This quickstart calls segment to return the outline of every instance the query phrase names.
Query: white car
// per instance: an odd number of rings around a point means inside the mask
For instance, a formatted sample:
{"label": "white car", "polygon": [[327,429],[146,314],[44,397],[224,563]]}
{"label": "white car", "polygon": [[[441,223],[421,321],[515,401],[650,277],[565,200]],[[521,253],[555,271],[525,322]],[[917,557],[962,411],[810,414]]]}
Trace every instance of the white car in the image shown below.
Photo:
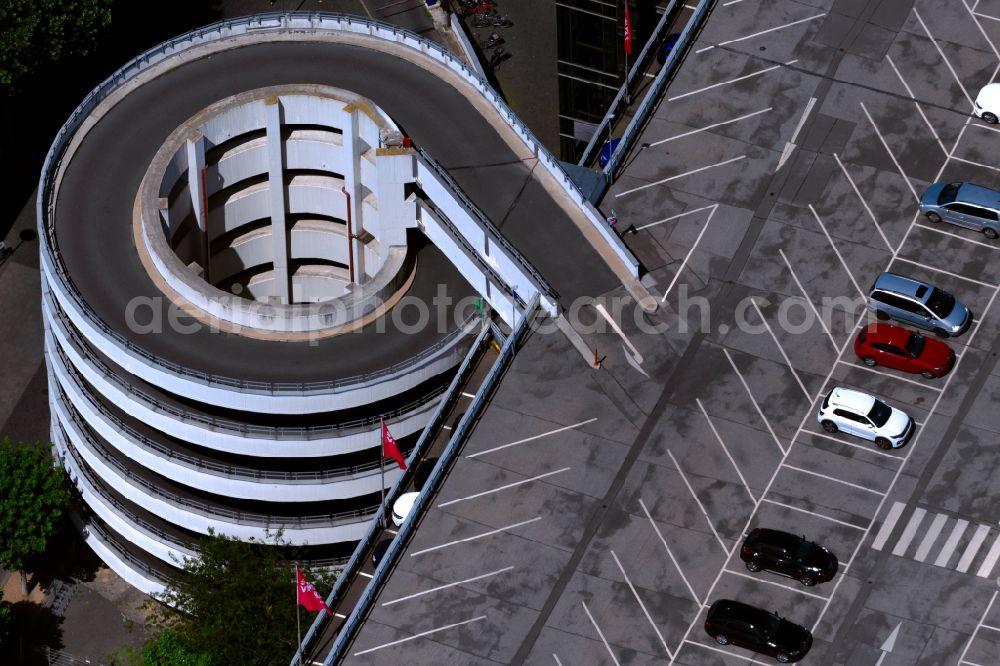
{"label": "white car", "polygon": [[990,83],[983,87],[980,91],[974,103],[974,115],[982,119],[989,124],[996,124],[1000,118],[1000,83]]}
{"label": "white car", "polygon": [[825,398],[820,408],[817,419],[825,431],[832,434],[841,431],[872,441],[882,449],[897,448],[903,446],[915,430],[913,420],[905,413],[874,397],[856,390],[836,386]]}
{"label": "white car", "polygon": [[391,520],[396,527],[401,527],[410,513],[416,501],[419,496],[419,492],[408,492],[400,495],[393,504]]}

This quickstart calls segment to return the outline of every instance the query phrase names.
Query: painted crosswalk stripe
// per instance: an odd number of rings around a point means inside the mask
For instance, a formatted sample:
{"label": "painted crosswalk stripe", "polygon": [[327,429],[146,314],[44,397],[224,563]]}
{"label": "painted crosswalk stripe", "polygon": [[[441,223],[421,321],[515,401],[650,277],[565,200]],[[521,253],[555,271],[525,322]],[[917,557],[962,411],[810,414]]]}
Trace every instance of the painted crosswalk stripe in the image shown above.
{"label": "painted crosswalk stripe", "polygon": [[881,550],[888,539],[895,525],[902,513],[905,506],[902,502],[895,502],[886,517],[885,521],[876,536],[871,547],[876,550]]}
{"label": "painted crosswalk stripe", "polygon": [[967,572],[980,548],[989,533],[990,527],[987,525],[979,525],[962,555],[956,568],[957,571],[963,573]]}
{"label": "painted crosswalk stripe", "polygon": [[992,570],[998,559],[1000,559],[1000,534],[999,532],[986,557],[977,573],[978,576],[983,577],[990,577]]}
{"label": "painted crosswalk stripe", "polygon": [[956,549],[959,542],[969,523],[967,520],[958,520],[948,539],[934,562],[935,566],[945,567]]}
{"label": "painted crosswalk stripe", "polygon": [[926,514],[926,510],[922,508],[918,508],[914,512],[906,526],[902,535],[893,549],[892,554],[898,556],[903,556],[913,539],[921,522]]}
{"label": "painted crosswalk stripe", "polygon": [[914,559],[919,562],[925,561],[934,543],[940,534],[944,526],[948,519],[948,516],[944,514],[937,514],[924,538],[919,545]]}

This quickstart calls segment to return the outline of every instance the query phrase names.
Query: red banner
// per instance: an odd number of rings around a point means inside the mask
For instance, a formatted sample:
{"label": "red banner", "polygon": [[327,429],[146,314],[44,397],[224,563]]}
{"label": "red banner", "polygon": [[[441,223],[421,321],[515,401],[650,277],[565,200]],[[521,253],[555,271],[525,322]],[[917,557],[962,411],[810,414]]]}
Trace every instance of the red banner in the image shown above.
{"label": "red banner", "polygon": [[632,33],[628,5],[626,1],[625,10],[625,19],[624,42],[624,50],[626,54],[631,55],[632,53]]}
{"label": "red banner", "polygon": [[382,439],[383,457],[389,457],[394,459],[401,470],[406,470],[406,466],[404,458],[399,449],[383,419],[382,424]]}
{"label": "red banner", "polygon": [[306,579],[299,568],[300,567],[296,567],[297,587],[297,603],[310,611],[316,611],[325,610],[329,615],[333,615],[320,595],[311,582]]}

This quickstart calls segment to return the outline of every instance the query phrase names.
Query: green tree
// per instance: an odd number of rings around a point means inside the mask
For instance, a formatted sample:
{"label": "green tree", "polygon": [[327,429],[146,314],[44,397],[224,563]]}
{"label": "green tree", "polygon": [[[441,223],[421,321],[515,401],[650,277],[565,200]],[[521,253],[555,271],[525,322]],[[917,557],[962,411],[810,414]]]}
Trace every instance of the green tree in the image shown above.
{"label": "green tree", "polygon": [[111,0],[0,0],[0,85],[6,86],[45,62],[53,62],[70,55],[85,55],[96,43],[101,30],[111,24]]}
{"label": "green tree", "polygon": [[[180,643],[193,652],[210,656],[211,664],[286,664],[297,648],[295,566],[289,563],[294,554],[279,534],[271,539],[243,541],[211,533],[199,543],[200,557],[185,559],[181,576],[157,598],[169,607],[161,607],[158,621],[169,625],[176,630]],[[331,578],[319,572],[306,571],[307,576],[322,594],[330,590]],[[311,623],[313,614],[303,610],[303,625]]]}
{"label": "green tree", "polygon": [[143,647],[139,663],[143,666],[211,666],[211,661],[209,655],[192,651],[186,647],[178,633],[172,629],[165,629],[157,637],[146,643]]}
{"label": "green tree", "polygon": [[70,498],[63,469],[55,464],[49,448],[38,443],[13,445],[7,436],[0,444],[0,567],[21,571],[22,592],[27,593],[27,578],[24,570],[25,558],[44,552],[49,538],[55,529]]}
{"label": "green tree", "polygon": [[12,618],[12,607],[10,603],[3,601],[3,591],[0,589],[0,655],[2,655],[9,642],[11,636]]}

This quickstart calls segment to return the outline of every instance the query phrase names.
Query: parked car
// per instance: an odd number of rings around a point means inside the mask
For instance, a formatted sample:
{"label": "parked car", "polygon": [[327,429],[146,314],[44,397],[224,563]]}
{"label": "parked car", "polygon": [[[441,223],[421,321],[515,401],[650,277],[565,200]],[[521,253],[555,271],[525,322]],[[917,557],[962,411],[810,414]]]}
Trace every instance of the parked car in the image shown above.
{"label": "parked car", "polygon": [[987,238],[992,240],[1000,237],[1000,192],[969,183],[955,182],[938,182],[927,188],[920,199],[919,209],[930,221],[936,223],[945,222],[980,232]]}
{"label": "parked car", "polygon": [[396,527],[401,527],[411,511],[416,501],[419,496],[419,492],[408,492],[400,495],[393,504],[391,520]]}
{"label": "parked car", "polygon": [[950,294],[927,283],[893,273],[883,272],[877,278],[869,293],[868,309],[874,311],[879,320],[895,319],[933,332],[940,337],[957,336],[965,332],[971,324],[973,317],[969,309]]}
{"label": "parked car", "polygon": [[885,323],[870,324],[859,332],[854,343],[854,350],[859,359],[869,367],[883,366],[911,373],[917,373],[928,379],[939,378],[951,370],[954,365],[956,358],[954,351],[944,343],[899,326]]}
{"label": "parked car", "polygon": [[874,397],[856,390],[840,387],[834,387],[824,400],[817,415],[817,419],[824,430],[832,434],[841,431],[872,441],[882,449],[898,448],[904,445],[914,431],[914,421],[905,413]]}
{"label": "parked car", "polygon": [[990,83],[983,87],[980,91],[974,104],[974,115],[982,119],[989,124],[996,124],[1000,118],[1000,84],[994,83]]}
{"label": "parked car", "polygon": [[740,550],[740,557],[749,571],[754,572],[765,570],[796,579],[806,587],[831,580],[838,570],[838,560],[829,550],[799,536],[782,531],[764,528],[754,528],[746,536]]}
{"label": "parked car", "polygon": [[705,631],[721,645],[732,644],[774,657],[781,663],[788,663],[801,660],[809,650],[812,644],[812,634],[803,627],[782,618],[775,612],[769,612],[734,600],[718,599],[710,606],[705,622]]}

